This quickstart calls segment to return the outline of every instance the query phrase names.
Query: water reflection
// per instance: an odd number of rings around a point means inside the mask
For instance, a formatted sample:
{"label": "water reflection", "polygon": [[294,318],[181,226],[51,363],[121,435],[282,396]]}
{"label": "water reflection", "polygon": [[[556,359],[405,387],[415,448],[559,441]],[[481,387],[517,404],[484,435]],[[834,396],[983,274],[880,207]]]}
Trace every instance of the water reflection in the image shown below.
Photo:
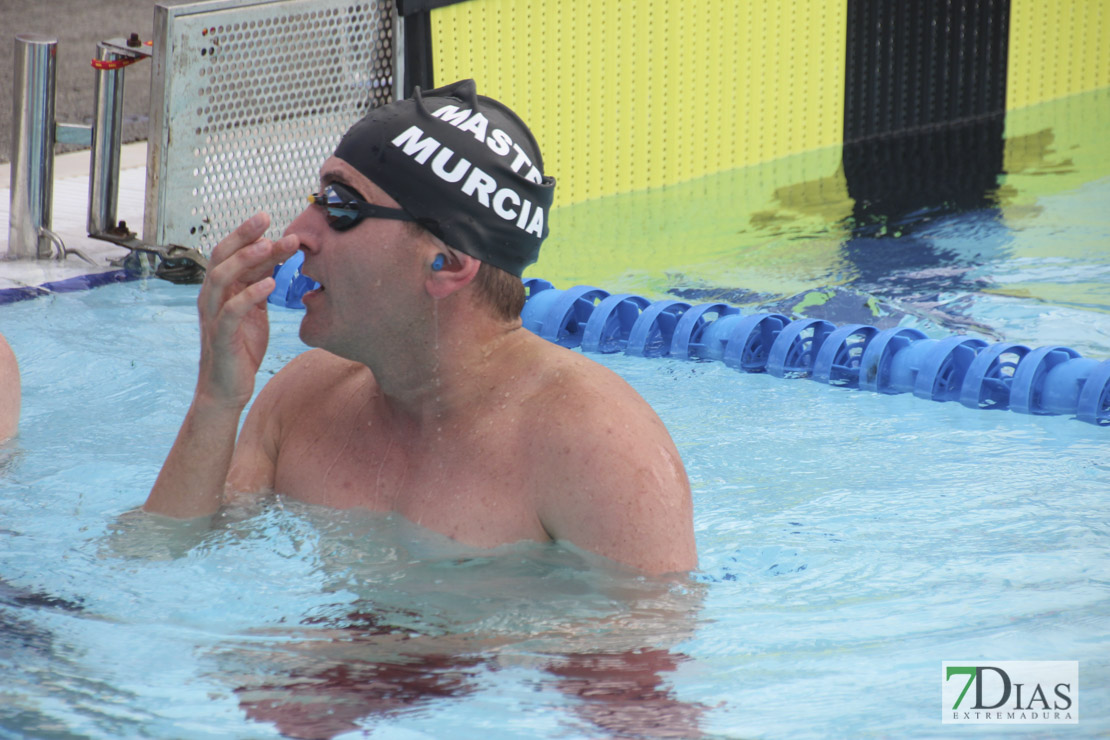
{"label": "water reflection", "polygon": [[490,658],[480,655],[454,655],[447,653],[419,655],[398,654],[395,658],[374,660],[343,654],[346,648],[355,653],[375,636],[373,631],[361,634],[353,627],[345,638],[336,637],[331,645],[334,657],[301,655],[299,660],[290,660],[285,672],[261,677],[234,690],[241,706],[252,720],[273,723],[283,735],[296,738],[328,738],[362,727],[365,721],[374,718],[379,720],[407,712],[419,711],[424,704],[465,696],[476,689],[475,679],[478,672],[489,664]]}
{"label": "water reflection", "polygon": [[704,706],[679,700],[667,679],[688,656],[662,648],[556,654],[516,654],[507,646],[481,653],[461,651],[448,640],[434,638],[398,651],[393,658],[372,657],[364,653],[383,649],[376,638],[385,636],[384,644],[395,646],[391,635],[349,628],[345,636],[335,636],[328,645],[299,653],[296,659],[286,652],[284,672],[259,678],[234,689],[241,706],[252,720],[273,723],[285,736],[308,739],[327,738],[409,714],[442,708],[442,702],[462,699],[497,682],[489,675],[519,667],[523,659],[544,675],[532,690],[554,689],[573,700],[571,706],[580,723],[586,723],[590,736],[601,732],[608,737],[697,737]]}
{"label": "water reflection", "polygon": [[[57,723],[38,708],[33,698],[52,691],[80,692],[87,682],[71,676],[79,675],[69,648],[51,628],[43,625],[42,613],[80,614],[84,610],[81,604],[38,589],[13,584],[0,574],[0,673],[3,677],[1,692],[7,696],[0,703],[0,736],[29,737],[64,736]],[[17,533],[0,529],[0,537],[18,537]]]}
{"label": "water reflection", "polygon": [[851,218],[851,234],[840,247],[845,260],[850,263],[856,276],[851,285],[867,291],[923,292],[954,288],[967,269],[990,257],[986,254],[961,254],[937,244],[930,236],[938,219],[953,213],[975,212],[981,218],[1000,222],[997,193],[1002,172],[1004,116],[1001,111],[958,124],[948,124],[849,142],[844,145],[843,161],[848,191],[854,203]]}
{"label": "water reflection", "polygon": [[[311,545],[325,592],[338,594],[334,603],[311,607],[292,624],[257,628],[216,650],[214,675],[230,686],[246,715],[294,738],[330,738],[343,733],[437,714],[453,703],[480,695],[507,717],[518,707],[522,685],[528,697],[545,697],[543,709],[565,713],[564,723],[581,726],[589,737],[697,737],[704,707],[684,701],[671,689],[672,675],[688,658],[678,646],[693,635],[705,588],[689,579],[644,578],[585,552],[559,546],[512,545],[489,552],[465,547],[396,518],[357,512],[326,512],[293,505],[294,518],[285,520],[297,532],[309,521],[317,538]],[[219,540],[226,545],[241,540],[237,532],[284,521],[269,512],[235,522]]]}

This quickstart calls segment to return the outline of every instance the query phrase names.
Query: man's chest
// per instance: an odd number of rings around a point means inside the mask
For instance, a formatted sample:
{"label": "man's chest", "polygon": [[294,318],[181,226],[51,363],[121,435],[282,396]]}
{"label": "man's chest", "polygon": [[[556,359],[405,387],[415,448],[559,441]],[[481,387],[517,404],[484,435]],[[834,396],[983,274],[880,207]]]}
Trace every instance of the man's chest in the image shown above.
{"label": "man's chest", "polygon": [[299,431],[282,442],[275,471],[275,491],[314,504],[344,509],[358,508],[399,513],[415,523],[468,544],[489,547],[525,539],[544,540],[548,538],[537,517],[527,465],[511,439],[491,434],[481,437],[456,433],[438,438],[411,441],[365,429],[352,430],[333,427]]}

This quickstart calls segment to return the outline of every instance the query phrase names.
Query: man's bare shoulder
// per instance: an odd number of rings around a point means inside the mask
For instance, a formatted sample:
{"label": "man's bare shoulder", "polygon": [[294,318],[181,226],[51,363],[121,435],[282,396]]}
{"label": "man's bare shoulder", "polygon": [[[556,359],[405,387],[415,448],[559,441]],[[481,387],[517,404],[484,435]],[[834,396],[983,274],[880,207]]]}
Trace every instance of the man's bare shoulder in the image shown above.
{"label": "man's bare shoulder", "polygon": [[269,413],[282,412],[296,412],[306,406],[314,406],[335,395],[337,389],[351,382],[366,382],[372,379],[371,373],[365,366],[319,349],[311,349],[293,358],[267,382],[253,405]]}
{"label": "man's bare shoulder", "polygon": [[528,453],[534,467],[536,509],[545,528],[554,538],[566,540],[615,560],[654,573],[687,570],[696,566],[689,483],[679,453],[666,427],[648,403],[619,375],[578,353],[560,348],[547,354],[545,367],[538,371],[534,392],[525,406],[532,422],[528,432]]}
{"label": "man's bare shoulder", "polygon": [[228,480],[229,490],[252,493],[273,488],[276,461],[282,448],[290,441],[290,435],[302,434],[318,425],[335,403],[336,390],[349,383],[359,382],[360,373],[369,378],[369,369],[322,350],[314,349],[300,354],[288,363],[266,383],[252,404],[238,439]]}
{"label": "man's bare shoulder", "polygon": [[[562,478],[594,479],[627,473],[657,475],[664,489],[684,492],[686,484],[684,470],[669,431],[652,407],[618,374],[578,353],[561,349],[553,361],[540,372],[534,392],[527,404],[530,417],[534,420],[529,438],[532,451],[556,470]],[[567,468],[563,457],[573,458],[573,465]]]}
{"label": "man's bare shoulder", "polygon": [[576,351],[551,345],[551,351],[543,354],[543,366],[537,368],[530,403],[533,411],[549,422],[564,421],[572,427],[587,421],[608,420],[623,420],[639,432],[667,435],[665,427],[645,400],[618,374]]}
{"label": "man's bare shoulder", "polygon": [[[310,349],[293,358],[267,383],[267,387],[273,385],[284,391],[299,387],[305,393],[311,393],[314,389],[327,391],[326,385],[320,381],[334,382],[369,371],[364,365],[338,356],[321,349]],[[305,380],[314,380],[306,384]]]}

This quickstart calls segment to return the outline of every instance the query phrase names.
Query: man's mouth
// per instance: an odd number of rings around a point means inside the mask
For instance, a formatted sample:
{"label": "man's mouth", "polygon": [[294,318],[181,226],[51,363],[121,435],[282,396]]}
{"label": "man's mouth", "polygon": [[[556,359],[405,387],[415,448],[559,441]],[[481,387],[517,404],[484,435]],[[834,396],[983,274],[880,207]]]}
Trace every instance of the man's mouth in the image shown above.
{"label": "man's mouth", "polygon": [[302,298],[311,294],[318,294],[325,291],[325,286],[313,277],[302,272],[301,274],[303,278],[312,281],[311,286],[303,293]]}
{"label": "man's mouth", "polygon": [[324,290],[324,286],[322,284],[318,279],[302,270],[300,272],[300,276],[305,279],[312,282],[310,290]]}

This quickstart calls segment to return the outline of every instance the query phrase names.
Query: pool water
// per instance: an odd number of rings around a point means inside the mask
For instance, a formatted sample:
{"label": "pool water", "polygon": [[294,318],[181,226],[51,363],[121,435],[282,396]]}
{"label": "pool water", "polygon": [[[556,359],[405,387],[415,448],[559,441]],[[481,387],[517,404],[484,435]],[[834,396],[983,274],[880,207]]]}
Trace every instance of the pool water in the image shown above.
{"label": "pool water", "polygon": [[[223,513],[211,527],[168,525],[137,514],[188,407],[197,356],[196,287],[141,280],[1,306],[0,325],[22,362],[24,397],[20,437],[0,447],[0,737],[189,738],[264,737],[927,737],[983,733],[983,728],[940,724],[940,663],[945,660],[1079,660],[1079,725],[1006,729],[1038,736],[1102,736],[1110,731],[1110,440],[1107,429],[1060,416],[1035,417],[737,372],[720,363],[594,355],[627,379],[655,407],[675,438],[692,480],[700,569],[689,578],[669,581],[638,577],[572,548],[523,544],[476,552],[393,517],[318,509],[282,499]],[[898,308],[897,320],[938,337],[971,328],[992,339],[1071,346],[1087,357],[1110,358],[1110,261],[1105,204],[1110,202],[1110,177],[1037,201],[1037,208],[1002,223],[995,212],[930,210],[917,215],[912,234],[943,258],[929,265],[897,263],[867,273],[858,260],[836,269],[842,283]],[[259,379],[264,380],[300,351],[297,311],[273,309],[271,345]],[[754,285],[674,281],[666,290],[730,291],[746,307],[781,299]],[[788,255],[795,234],[767,245]],[[810,277],[812,289],[826,284],[827,274]]]}

